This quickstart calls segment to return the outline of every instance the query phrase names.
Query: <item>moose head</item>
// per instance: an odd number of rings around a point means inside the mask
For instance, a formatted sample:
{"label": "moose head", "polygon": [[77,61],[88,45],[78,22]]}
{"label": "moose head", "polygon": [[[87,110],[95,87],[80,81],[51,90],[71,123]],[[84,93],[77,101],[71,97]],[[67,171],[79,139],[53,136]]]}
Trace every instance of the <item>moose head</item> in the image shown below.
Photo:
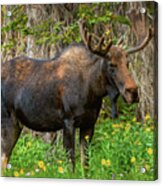
{"label": "moose head", "polygon": [[[140,12],[136,12],[135,9],[128,11],[128,15],[130,19],[133,24],[133,29],[135,28],[134,32],[136,36],[141,36],[141,43],[140,40],[138,45],[132,48],[130,48],[126,50],[121,47],[122,39],[119,40],[116,45],[112,45],[112,39],[108,39],[110,40],[108,41],[105,40],[105,34],[100,38],[94,34],[93,33],[89,33],[85,27],[85,22],[82,20],[79,21],[79,26],[82,39],[85,45],[91,52],[100,56],[103,58],[106,64],[105,68],[106,74],[108,81],[112,80],[116,86],[119,92],[127,103],[131,103],[138,102],[138,88],[136,84],[129,71],[128,67],[130,62],[128,59],[128,55],[139,51],[145,48],[146,45],[148,44],[152,37],[152,30],[151,28],[147,28],[146,24],[144,23],[145,19],[141,19],[143,18],[140,16],[144,16],[146,15],[140,15]],[[142,26],[142,29],[140,30],[139,26]],[[110,92],[108,88],[108,93],[110,96]],[[117,97],[117,92],[116,90],[115,96]],[[135,15],[139,13],[139,16]],[[140,32],[143,30],[142,34]],[[113,98],[114,100],[114,95]]]}

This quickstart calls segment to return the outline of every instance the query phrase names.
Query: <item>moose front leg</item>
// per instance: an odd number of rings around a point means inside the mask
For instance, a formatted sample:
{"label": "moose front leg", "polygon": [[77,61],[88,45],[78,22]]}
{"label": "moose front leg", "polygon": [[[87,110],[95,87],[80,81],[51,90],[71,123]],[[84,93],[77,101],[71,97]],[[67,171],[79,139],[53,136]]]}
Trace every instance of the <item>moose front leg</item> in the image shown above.
{"label": "moose front leg", "polygon": [[75,132],[74,121],[71,119],[65,119],[64,122],[63,137],[63,144],[68,154],[68,155],[70,158],[71,159],[73,172],[75,171]]}
{"label": "moose front leg", "polygon": [[83,167],[86,174],[87,169],[88,171],[89,163],[88,150],[88,146],[92,139],[92,138],[94,131],[94,126],[90,127],[92,128],[86,129],[80,129],[80,148],[81,160],[81,164]]}
{"label": "moose front leg", "polygon": [[115,100],[111,100],[111,112],[112,118],[117,118],[118,117],[117,104],[116,106],[117,100],[116,98]]}
{"label": "moose front leg", "polygon": [[109,93],[109,96],[111,104],[111,114],[112,118],[117,118],[118,117],[117,104],[117,100],[119,96],[119,92],[116,92],[117,90],[114,92],[113,90],[113,93]]}

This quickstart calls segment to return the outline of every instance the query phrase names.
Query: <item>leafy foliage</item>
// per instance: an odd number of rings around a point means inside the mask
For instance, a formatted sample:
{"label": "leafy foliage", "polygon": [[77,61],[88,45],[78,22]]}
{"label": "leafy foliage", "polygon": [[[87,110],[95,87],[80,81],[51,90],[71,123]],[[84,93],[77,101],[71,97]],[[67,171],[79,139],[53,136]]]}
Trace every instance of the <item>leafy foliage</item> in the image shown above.
{"label": "leafy foliage", "polygon": [[[110,25],[113,23],[120,23],[129,25],[129,21],[126,17],[114,14],[110,9],[110,3],[92,3],[90,4],[79,4],[73,16],[73,19],[70,24],[66,25],[65,21],[55,21],[53,17],[48,18],[41,20],[36,24],[34,24],[29,27],[27,23],[28,21],[28,16],[25,5],[6,6],[2,6],[2,17],[8,21],[3,25],[1,30],[2,34],[2,49],[7,50],[7,51],[13,49],[17,46],[17,37],[12,37],[8,39],[7,43],[3,41],[6,34],[12,32],[14,36],[21,35],[24,41],[27,40],[28,35],[34,38],[36,45],[43,45],[45,44],[51,46],[52,44],[56,45],[58,43],[63,43],[64,45],[68,45],[75,41],[77,43],[81,41],[79,30],[77,22],[81,18],[85,19],[89,27],[92,28],[93,25],[98,24],[102,25],[103,24],[110,23]],[[22,51],[26,48],[23,47]],[[103,31],[100,26],[101,31]]]}

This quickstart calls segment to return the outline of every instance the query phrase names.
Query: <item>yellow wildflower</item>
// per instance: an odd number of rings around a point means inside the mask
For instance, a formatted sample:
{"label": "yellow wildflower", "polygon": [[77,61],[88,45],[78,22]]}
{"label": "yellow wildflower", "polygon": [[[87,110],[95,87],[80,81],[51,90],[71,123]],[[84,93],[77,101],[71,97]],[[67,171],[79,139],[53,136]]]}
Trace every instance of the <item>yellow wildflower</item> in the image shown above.
{"label": "yellow wildflower", "polygon": [[43,168],[44,166],[44,162],[43,161],[39,161],[38,164],[39,168]]}
{"label": "yellow wildflower", "polygon": [[24,174],[24,170],[22,169],[20,169],[20,174]]}
{"label": "yellow wildflower", "polygon": [[148,165],[149,164],[145,165],[146,170],[149,171],[150,170],[150,166]]}
{"label": "yellow wildflower", "polygon": [[109,35],[111,31],[109,30],[108,29],[105,33],[107,37]]}
{"label": "yellow wildflower", "polygon": [[17,177],[19,176],[19,172],[18,171],[14,171],[14,176]]}
{"label": "yellow wildflower", "polygon": [[34,176],[35,172],[34,174],[34,171],[31,171],[31,175]]}
{"label": "yellow wildflower", "polygon": [[85,138],[85,140],[88,140],[89,139],[89,135],[86,135]]}
{"label": "yellow wildflower", "polygon": [[145,118],[145,122],[146,121],[150,119],[150,115],[148,114],[146,114]]}
{"label": "yellow wildflower", "polygon": [[106,165],[106,160],[104,159],[102,159],[101,162],[102,165]]}
{"label": "yellow wildflower", "polygon": [[62,164],[62,160],[60,160],[56,161],[60,164]]}
{"label": "yellow wildflower", "polygon": [[44,167],[42,168],[45,173],[46,170],[46,166],[42,166]]}
{"label": "yellow wildflower", "polygon": [[107,165],[110,166],[111,164],[111,162],[108,158],[107,163]]}
{"label": "yellow wildflower", "polygon": [[122,127],[118,124],[112,124],[112,127],[115,128],[119,128]]}
{"label": "yellow wildflower", "polygon": [[59,166],[61,167],[58,167],[58,171],[59,173],[63,173],[64,172],[63,167]]}
{"label": "yellow wildflower", "polygon": [[131,127],[130,123],[129,125],[128,123],[125,128],[125,131],[129,131]]}
{"label": "yellow wildflower", "polygon": [[131,120],[134,122],[136,122],[136,117],[135,117]]}
{"label": "yellow wildflower", "polygon": [[134,158],[133,156],[130,161],[132,162],[130,163],[134,163],[136,160],[135,156]]}
{"label": "yellow wildflower", "polygon": [[150,128],[146,128],[145,130],[146,132],[150,132],[152,130]]}
{"label": "yellow wildflower", "polygon": [[112,124],[112,127],[116,129],[123,128],[123,124]]}
{"label": "yellow wildflower", "polygon": [[153,154],[153,149],[152,148],[148,148],[147,151],[148,154],[151,155]]}
{"label": "yellow wildflower", "polygon": [[29,141],[28,143],[27,141],[27,147],[31,147],[32,145],[33,144]]}

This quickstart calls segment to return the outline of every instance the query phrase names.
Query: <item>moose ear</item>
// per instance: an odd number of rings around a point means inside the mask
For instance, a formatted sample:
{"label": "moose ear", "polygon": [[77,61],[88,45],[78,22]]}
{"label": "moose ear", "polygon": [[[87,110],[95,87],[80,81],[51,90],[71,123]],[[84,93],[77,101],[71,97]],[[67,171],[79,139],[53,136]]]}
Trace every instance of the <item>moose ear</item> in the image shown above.
{"label": "moose ear", "polygon": [[109,60],[111,60],[112,57],[111,52],[109,52],[104,56]]}

